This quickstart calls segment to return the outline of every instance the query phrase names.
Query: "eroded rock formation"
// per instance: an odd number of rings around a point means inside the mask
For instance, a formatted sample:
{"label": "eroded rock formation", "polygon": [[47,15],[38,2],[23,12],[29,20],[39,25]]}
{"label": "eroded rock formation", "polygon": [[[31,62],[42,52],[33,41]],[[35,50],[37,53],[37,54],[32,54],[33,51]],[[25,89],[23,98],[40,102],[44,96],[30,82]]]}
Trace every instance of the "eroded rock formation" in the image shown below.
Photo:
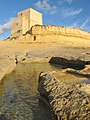
{"label": "eroded rock formation", "polygon": [[44,35],[63,35],[69,37],[67,36],[71,36],[83,38],[90,39],[90,33],[89,33],[78,28],[64,27],[60,26],[46,25],[36,25],[32,27],[30,33],[33,35],[41,35],[39,34]]}
{"label": "eroded rock formation", "polygon": [[90,64],[90,61],[84,61],[79,59],[71,58],[68,59],[67,57],[67,59],[62,57],[52,57],[49,62],[49,63],[54,64],[56,64],[66,66],[66,68],[70,68],[79,69],[84,69],[85,67],[85,65]]}
{"label": "eroded rock formation", "polygon": [[51,107],[53,112],[56,117],[55,119],[58,120],[72,120],[76,119],[81,120],[89,120],[90,118],[90,98],[86,95],[85,91],[82,90],[82,86],[84,85],[78,84],[68,84],[63,82],[59,82],[61,81],[55,77],[50,73],[41,73],[39,77],[39,84],[38,89],[40,93],[41,96],[45,97],[50,104],[50,108]]}

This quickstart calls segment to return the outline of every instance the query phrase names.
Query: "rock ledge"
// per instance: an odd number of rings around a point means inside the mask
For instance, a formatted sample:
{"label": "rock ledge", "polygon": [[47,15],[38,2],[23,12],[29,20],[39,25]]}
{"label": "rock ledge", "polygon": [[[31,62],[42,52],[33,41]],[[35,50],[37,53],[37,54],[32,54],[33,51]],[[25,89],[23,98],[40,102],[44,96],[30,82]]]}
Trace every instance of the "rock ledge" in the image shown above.
{"label": "rock ledge", "polygon": [[44,73],[42,72],[39,77],[39,82],[38,89],[40,93],[41,96],[45,97],[48,102],[50,103],[50,107],[52,108],[52,113],[53,111],[56,120],[75,120],[73,119],[78,120],[90,120],[90,99],[86,93],[82,89],[83,84],[69,84],[62,82],[50,73],[48,72],[49,73]]}

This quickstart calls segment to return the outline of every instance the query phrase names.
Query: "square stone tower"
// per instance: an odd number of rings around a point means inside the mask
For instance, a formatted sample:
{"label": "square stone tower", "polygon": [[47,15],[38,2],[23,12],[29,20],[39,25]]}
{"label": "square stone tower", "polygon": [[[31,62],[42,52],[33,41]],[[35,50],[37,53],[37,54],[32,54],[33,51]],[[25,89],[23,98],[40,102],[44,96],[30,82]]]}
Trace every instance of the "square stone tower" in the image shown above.
{"label": "square stone tower", "polygon": [[31,8],[24,10],[18,13],[18,17],[13,19],[12,24],[11,37],[10,35],[11,38],[16,37],[17,37],[24,34],[29,30],[30,30],[30,28],[34,25],[39,24],[37,25],[42,25],[42,14],[35,10]]}

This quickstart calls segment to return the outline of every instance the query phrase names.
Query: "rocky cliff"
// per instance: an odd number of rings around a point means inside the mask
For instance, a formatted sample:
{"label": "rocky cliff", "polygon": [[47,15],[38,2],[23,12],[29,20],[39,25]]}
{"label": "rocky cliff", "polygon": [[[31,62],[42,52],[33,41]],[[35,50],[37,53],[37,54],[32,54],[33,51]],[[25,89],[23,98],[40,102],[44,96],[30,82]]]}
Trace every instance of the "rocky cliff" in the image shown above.
{"label": "rocky cliff", "polygon": [[78,28],[62,27],[58,26],[42,25],[36,25],[34,26],[28,31],[23,35],[17,38],[13,38],[18,41],[29,42],[39,42],[52,43],[50,42],[55,43],[59,43],[64,42],[66,45],[66,43],[71,44],[69,43],[73,42],[73,44],[77,44],[78,46],[78,43],[84,44],[88,45],[88,43],[90,40],[90,33],[82,30]]}
{"label": "rocky cliff", "polygon": [[[70,37],[77,37],[86,39],[90,39],[90,33],[89,33],[78,28],[63,27],[57,26],[44,25],[40,26],[42,25],[35,25],[37,26],[33,26],[31,29],[31,34],[34,35],[60,35]],[[58,36],[57,37],[58,39]]]}

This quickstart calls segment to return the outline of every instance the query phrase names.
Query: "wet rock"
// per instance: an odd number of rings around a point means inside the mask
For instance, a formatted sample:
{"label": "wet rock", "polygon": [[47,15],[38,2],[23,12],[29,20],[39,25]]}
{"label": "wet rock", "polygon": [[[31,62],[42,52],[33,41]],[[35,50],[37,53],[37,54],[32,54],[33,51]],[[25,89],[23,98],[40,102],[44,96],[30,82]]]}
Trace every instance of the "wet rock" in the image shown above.
{"label": "wet rock", "polygon": [[39,77],[39,82],[38,89],[40,93],[40,95],[45,97],[48,102],[49,102],[53,112],[54,112],[55,117],[56,115],[57,120],[72,120],[76,119],[83,120],[83,119],[85,120],[89,120],[90,118],[90,99],[85,92],[86,91],[82,91],[81,88],[82,85],[78,84],[79,85],[74,84],[64,83],[65,82],[60,82],[60,80],[59,80],[49,72],[47,73],[41,73]]}
{"label": "wet rock", "polygon": [[78,70],[70,69],[66,69],[65,72],[75,75],[77,75],[83,77],[90,78],[90,71],[83,70],[79,70],[78,72]]}
{"label": "wet rock", "polygon": [[79,59],[73,58],[72,57],[68,59],[69,58],[57,57],[52,57],[49,62],[49,63],[54,64],[62,65],[66,67],[64,68],[72,68],[78,70],[86,68],[85,67],[85,65],[90,64],[90,61],[84,61]]}

